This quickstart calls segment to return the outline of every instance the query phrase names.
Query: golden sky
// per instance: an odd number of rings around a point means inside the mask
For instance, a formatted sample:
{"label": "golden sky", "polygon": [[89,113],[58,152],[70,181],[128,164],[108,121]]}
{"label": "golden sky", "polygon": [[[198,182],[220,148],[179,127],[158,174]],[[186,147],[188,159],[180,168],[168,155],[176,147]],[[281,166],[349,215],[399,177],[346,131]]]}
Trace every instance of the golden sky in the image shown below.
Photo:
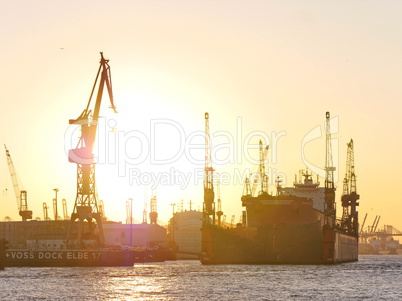
{"label": "golden sky", "polygon": [[[152,187],[143,183],[152,175],[162,180],[157,189],[159,218],[166,222],[171,215],[171,205],[183,199],[187,210],[191,199],[196,208],[202,206],[203,193],[202,184],[203,152],[198,131],[204,131],[204,113],[209,112],[215,150],[214,167],[220,173],[228,176],[229,180],[221,185],[222,208],[229,220],[233,214],[239,219],[242,210],[240,200],[243,187],[234,177],[256,167],[248,155],[248,146],[257,144],[260,137],[268,137],[271,143],[269,167],[277,174],[283,174],[290,186],[297,171],[306,167],[306,160],[318,168],[325,166],[324,138],[311,140],[311,131],[324,124],[326,110],[334,117],[334,156],[339,173],[337,185],[338,215],[342,213],[339,202],[345,170],[346,142],[354,138],[357,187],[360,196],[360,219],[368,212],[368,223],[372,223],[376,215],[382,215],[379,225],[390,224],[401,230],[402,199],[398,192],[401,164],[401,140],[402,48],[401,3],[394,1],[231,1],[39,1],[29,3],[18,1],[2,1],[0,14],[2,106],[0,122],[0,141],[8,147],[24,187],[28,192],[28,204],[36,216],[43,218],[42,203],[47,202],[50,207],[54,193],[53,188],[59,188],[59,198],[66,198],[71,213],[75,198],[76,166],[68,162],[65,150],[65,134],[71,132],[67,120],[77,117],[85,107],[99,65],[100,51],[110,60],[115,101],[119,114],[110,112],[108,99],[104,97],[101,113],[105,118],[102,137],[104,155],[97,167],[98,198],[104,200],[107,218],[125,222],[125,201],[130,197],[134,198],[134,218],[141,221],[144,198],[151,199]],[[4,155],[0,162],[2,191],[0,220],[7,216],[19,219],[6,160]],[[191,178],[187,185],[178,184],[179,175]],[[256,149],[249,151],[251,157],[257,158]]]}

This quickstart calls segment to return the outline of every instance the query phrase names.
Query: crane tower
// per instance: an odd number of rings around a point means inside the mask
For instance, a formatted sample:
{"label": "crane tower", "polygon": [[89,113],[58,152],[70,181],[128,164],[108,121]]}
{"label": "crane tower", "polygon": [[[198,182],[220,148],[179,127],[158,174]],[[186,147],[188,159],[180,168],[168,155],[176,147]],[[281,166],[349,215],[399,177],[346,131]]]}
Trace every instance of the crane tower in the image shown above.
{"label": "crane tower", "polygon": [[6,145],[4,145],[6,154],[7,161],[14,190],[16,198],[19,215],[21,216],[23,221],[25,221],[29,219],[32,219],[32,211],[28,210],[27,197],[27,192],[26,190],[22,190],[20,189],[19,180],[14,164],[8,149],[7,149]]}
{"label": "crane tower", "polygon": [[335,207],[335,196],[334,175],[335,167],[333,166],[332,153],[331,137],[330,120],[330,113],[326,111],[326,149],[325,172],[325,200],[324,213],[326,217],[325,222],[326,226],[334,227],[335,223],[336,212]]}
{"label": "crane tower", "polygon": [[157,219],[158,215],[157,208],[157,201],[156,196],[154,196],[151,198],[150,205],[150,214],[149,212],[150,222],[152,224],[157,224]]}
{"label": "crane tower", "polygon": [[356,185],[356,181],[354,161],[354,146],[352,138],[349,143],[347,143],[346,173],[343,183],[343,194],[341,198],[342,205],[343,209],[342,222],[342,228],[357,235],[358,231],[358,213],[356,207],[359,205],[358,200],[361,197],[357,194]]}
{"label": "crane tower", "polygon": [[[67,244],[71,246],[81,246],[84,232],[84,222],[87,221],[86,239],[94,239],[98,241],[99,245],[103,245],[104,241],[104,237],[102,225],[102,214],[99,209],[96,193],[95,168],[95,163],[94,156],[92,152],[95,141],[100,108],[101,104],[104,87],[106,86],[110,101],[110,108],[117,113],[113,98],[109,60],[105,59],[101,51],[101,57],[99,69],[86,107],[78,118],[70,120],[69,124],[79,125],[81,129],[81,136],[75,149],[69,150],[69,161],[77,164],[77,186],[76,198],[74,207],[67,236]],[[99,84],[94,108],[90,110],[91,101],[99,79]],[[73,227],[76,220],[78,220],[78,230],[74,234]],[[95,228],[93,224],[94,220],[98,224],[98,234],[95,234]]]}
{"label": "crane tower", "polygon": [[204,192],[203,215],[203,224],[210,224],[212,219],[212,224],[215,225],[215,208],[214,197],[213,178],[213,174],[214,170],[212,166],[211,149],[211,144],[209,128],[209,114],[205,112],[205,157],[204,180]]}

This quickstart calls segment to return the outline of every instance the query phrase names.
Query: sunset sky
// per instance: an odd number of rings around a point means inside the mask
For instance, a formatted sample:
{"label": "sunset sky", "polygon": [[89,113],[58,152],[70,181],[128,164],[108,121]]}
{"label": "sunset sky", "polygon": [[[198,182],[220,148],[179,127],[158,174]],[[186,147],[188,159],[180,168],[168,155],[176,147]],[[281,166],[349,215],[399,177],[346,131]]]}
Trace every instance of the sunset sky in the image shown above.
{"label": "sunset sky", "polygon": [[[204,113],[209,111],[213,148],[214,169],[228,178],[221,185],[222,208],[228,220],[235,214],[237,222],[241,214],[242,176],[256,168],[257,146],[260,137],[270,146],[268,166],[273,180],[276,175],[283,175],[287,186],[293,185],[294,175],[308,164],[323,169],[325,161],[325,131],[318,140],[317,127],[324,128],[326,110],[332,115],[334,162],[337,168],[337,192],[338,216],[342,214],[340,198],[345,170],[346,144],[353,137],[358,191],[360,195],[360,221],[368,214],[367,224],[372,224],[376,215],[381,215],[380,228],[386,223],[402,230],[402,198],[400,193],[402,134],[402,27],[400,15],[402,8],[401,1],[288,1],[241,1],[231,0],[209,1],[49,1],[2,1],[0,12],[2,106],[0,122],[0,142],[7,145],[24,188],[28,191],[28,205],[36,217],[43,218],[42,203],[47,202],[52,217],[53,188],[59,188],[59,200],[66,198],[70,215],[76,195],[76,166],[67,161],[66,142],[73,130],[67,120],[77,118],[85,107],[99,66],[100,51],[110,62],[117,115],[109,109],[109,99],[104,97],[101,110],[102,124],[99,139],[99,163],[97,167],[98,194],[105,204],[106,216],[111,220],[126,222],[125,201],[134,198],[134,219],[141,221],[144,200],[157,193],[159,219],[166,222],[171,216],[172,204],[184,199],[184,207],[202,208],[203,193],[202,174],[204,153],[203,149]],[[7,216],[20,220],[4,151],[0,164],[0,220]],[[155,191],[147,180],[153,176],[160,181]],[[269,191],[276,192],[272,183]]]}

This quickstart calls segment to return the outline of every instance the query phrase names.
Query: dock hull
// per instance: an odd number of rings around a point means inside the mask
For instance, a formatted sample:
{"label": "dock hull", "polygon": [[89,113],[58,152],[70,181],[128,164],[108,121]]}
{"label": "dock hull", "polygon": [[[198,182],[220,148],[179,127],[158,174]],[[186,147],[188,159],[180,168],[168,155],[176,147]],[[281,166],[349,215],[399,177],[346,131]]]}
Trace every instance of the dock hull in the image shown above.
{"label": "dock hull", "polygon": [[135,261],[141,259],[135,252],[129,251],[92,250],[48,250],[38,251],[14,249],[15,250],[7,250],[5,254],[5,267],[106,267],[111,266],[115,267],[120,266],[133,266]]}
{"label": "dock hull", "polygon": [[[306,225],[293,225],[279,226],[275,225],[258,228],[247,227],[235,229],[225,229],[214,226],[207,226],[202,228],[203,242],[203,246],[201,260],[202,264],[330,264],[355,261],[358,260],[357,255],[357,238],[337,231],[333,232],[332,241],[325,241],[320,221]],[[329,255],[325,256],[325,249],[332,250]]]}

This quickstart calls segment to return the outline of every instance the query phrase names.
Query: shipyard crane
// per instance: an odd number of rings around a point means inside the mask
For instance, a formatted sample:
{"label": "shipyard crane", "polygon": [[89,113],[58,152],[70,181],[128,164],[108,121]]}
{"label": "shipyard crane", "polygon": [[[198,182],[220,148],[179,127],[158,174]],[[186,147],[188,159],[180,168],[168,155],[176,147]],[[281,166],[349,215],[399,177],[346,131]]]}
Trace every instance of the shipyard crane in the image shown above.
{"label": "shipyard crane", "polygon": [[67,204],[66,199],[62,199],[63,214],[64,220],[68,220],[70,217],[68,215]]}
{"label": "shipyard crane", "polygon": [[356,181],[354,161],[354,150],[353,139],[347,144],[346,172],[343,182],[343,193],[341,199],[343,210],[342,220],[341,224],[343,229],[347,231],[352,232],[356,234],[358,233],[358,213],[356,207],[359,205],[358,200],[360,196],[357,194],[356,185]]}
{"label": "shipyard crane", "polygon": [[[260,183],[261,185],[261,189],[258,194],[259,195],[263,195],[261,194],[267,193],[268,181],[268,177],[265,172],[265,161],[267,157],[269,147],[268,145],[264,148],[263,149],[262,142],[260,139],[259,144],[259,159],[258,172],[254,172],[248,176],[250,177],[245,179],[245,184],[243,194],[243,196],[254,196],[255,192],[257,188],[257,184]],[[250,181],[251,177],[253,183],[251,187]],[[258,177],[255,176],[257,175]]]}
{"label": "shipyard crane", "polygon": [[334,257],[334,247],[336,238],[335,235],[335,221],[336,217],[335,202],[334,174],[335,168],[333,165],[332,156],[331,133],[330,124],[330,113],[326,111],[326,137],[325,135],[326,143],[325,173],[324,208],[324,225],[322,230],[323,240],[323,259],[325,260],[332,261]]}
{"label": "shipyard crane", "polygon": [[44,219],[45,221],[50,220],[48,213],[48,208],[49,208],[45,202],[43,202],[43,209]]}
{"label": "shipyard crane", "polygon": [[148,214],[147,213],[147,199],[148,198],[144,197],[144,204],[143,215],[143,219],[142,223],[145,224],[147,224],[148,223],[147,218]]}
{"label": "shipyard crane", "polygon": [[[104,236],[102,224],[102,215],[99,209],[96,194],[95,167],[95,162],[93,153],[92,153],[95,141],[98,121],[104,87],[106,86],[108,92],[110,103],[110,108],[117,113],[113,98],[111,77],[109,61],[103,57],[103,53],[101,52],[100,64],[90,96],[87,105],[78,118],[70,120],[69,124],[79,125],[81,129],[81,134],[76,148],[68,151],[69,161],[77,165],[77,186],[76,198],[73,211],[71,218],[66,241],[68,245],[72,245],[81,246],[84,227],[84,222],[87,221],[89,230],[89,238],[97,239],[99,245],[103,245],[104,241]],[[92,99],[99,79],[99,82],[96,99],[93,109],[90,108]],[[78,230],[75,236],[73,228],[76,220],[78,220]],[[96,221],[98,228],[98,234],[95,234],[95,227],[92,226],[93,221]]]}
{"label": "shipyard crane", "polygon": [[212,225],[215,225],[215,206],[214,197],[213,178],[213,174],[214,170],[212,166],[211,147],[211,143],[209,127],[209,113],[205,113],[205,157],[204,180],[204,192],[203,215],[203,224],[210,224],[212,221]]}
{"label": "shipyard crane", "polygon": [[149,216],[150,220],[150,224],[157,224],[157,219],[158,215],[157,210],[157,200],[156,196],[154,196],[151,198],[150,205],[150,211]]}
{"label": "shipyard crane", "polygon": [[335,202],[335,196],[334,175],[335,167],[333,166],[332,151],[331,137],[330,120],[330,113],[326,111],[326,148],[325,171],[325,200],[324,213],[326,217],[325,222],[326,225],[332,228],[335,226],[336,211]]}
{"label": "shipyard crane", "polygon": [[16,198],[19,214],[22,218],[23,222],[29,219],[32,219],[32,211],[28,210],[27,197],[27,191],[25,190],[21,190],[20,187],[19,182],[20,182],[12,159],[8,149],[7,149],[6,145],[4,145],[6,154],[7,161],[12,182]]}
{"label": "shipyard crane", "polygon": [[219,172],[217,175],[217,210],[216,214],[218,219],[218,227],[222,226],[221,225],[221,218],[223,214],[222,209],[222,202],[220,196],[220,181]]}
{"label": "shipyard crane", "polygon": [[59,220],[61,219],[59,215],[58,216],[57,205],[57,199],[55,198],[53,198],[53,208],[54,216],[54,220]]}
{"label": "shipyard crane", "polygon": [[[265,168],[265,159],[267,155],[269,146],[267,145],[264,149],[263,147],[261,139],[259,142],[259,161],[260,159],[259,166],[259,170],[258,175],[259,173],[259,179],[261,186],[260,190],[258,194],[259,195],[264,195],[268,194],[268,176],[266,175]],[[252,195],[254,192],[252,189]],[[254,186],[253,188],[255,190]]]}
{"label": "shipyard crane", "polygon": [[126,202],[126,224],[132,224],[132,207],[131,209],[132,198],[129,198]]}

